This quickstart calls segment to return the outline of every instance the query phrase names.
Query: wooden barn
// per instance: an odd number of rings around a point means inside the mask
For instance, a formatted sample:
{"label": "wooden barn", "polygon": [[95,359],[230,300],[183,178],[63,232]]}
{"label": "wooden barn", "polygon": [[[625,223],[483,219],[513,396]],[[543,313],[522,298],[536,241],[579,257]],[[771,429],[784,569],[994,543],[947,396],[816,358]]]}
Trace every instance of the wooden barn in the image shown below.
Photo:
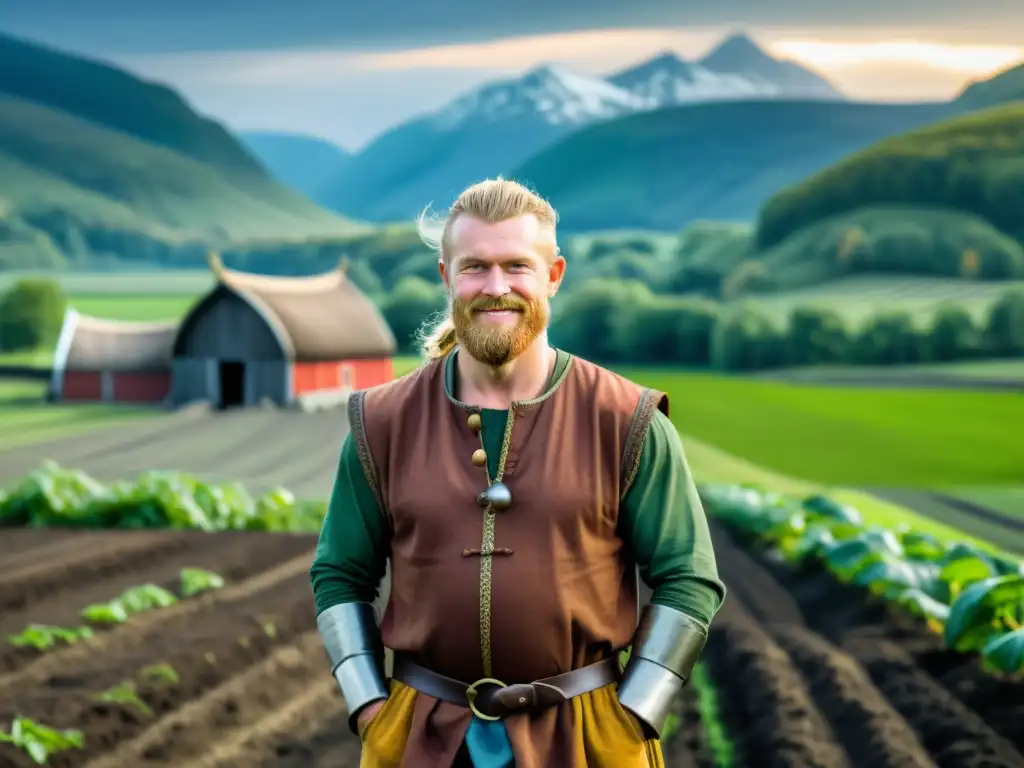
{"label": "wooden barn", "polygon": [[172,373],[171,354],[179,324],[175,321],[161,323],[112,321],[86,316],[69,307],[65,315],[56,350],[49,395],[53,400],[141,403],[163,403],[170,393]]}
{"label": "wooden barn", "polygon": [[285,406],[301,395],[319,390],[364,389],[393,379],[394,335],[374,304],[347,278],[344,265],[326,273],[309,277],[278,277],[239,272],[225,268],[214,254],[209,263],[217,278],[216,286],[192,308],[181,324],[173,344],[171,401],[180,404],[205,399],[220,407],[255,404],[265,400]]}

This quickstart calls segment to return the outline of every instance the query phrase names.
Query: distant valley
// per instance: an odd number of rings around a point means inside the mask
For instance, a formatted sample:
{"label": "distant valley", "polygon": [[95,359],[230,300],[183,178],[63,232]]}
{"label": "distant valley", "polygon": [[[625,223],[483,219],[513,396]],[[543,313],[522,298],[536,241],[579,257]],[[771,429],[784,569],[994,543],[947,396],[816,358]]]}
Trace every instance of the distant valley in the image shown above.
{"label": "distant valley", "polygon": [[277,181],[248,149],[220,124],[197,114],[186,101],[168,87],[143,81],[118,68],[0,34],[0,268],[58,266],[67,259],[95,264],[133,258],[145,263],[169,265],[201,257],[208,246],[248,240],[338,236],[359,228],[350,221],[311,202],[306,196]]}
{"label": "distant valley", "polygon": [[[850,101],[822,76],[798,64],[770,56],[745,34],[729,36],[700,61],[689,62],[669,52],[604,78],[581,74],[558,64],[539,67],[518,78],[491,83],[466,94],[435,112],[393,127],[344,161],[344,167],[325,183],[322,173],[305,185],[276,171],[278,177],[344,216],[376,223],[409,221],[428,205],[443,210],[461,189],[476,180],[501,174],[535,186],[559,208],[564,232],[579,232],[601,227],[676,231],[698,220],[751,221],[771,195],[880,140],[969,111],[1024,96],[1024,66],[970,87],[955,101],[929,104],[858,103]],[[273,171],[277,158],[254,144],[253,149]],[[301,153],[300,138],[292,138],[294,152]],[[289,173],[303,174],[298,160]]]}
{"label": "distant valley", "polygon": [[332,185],[303,190],[320,203],[354,218],[374,222],[409,220],[428,204],[443,208],[463,187],[482,177],[507,174],[550,145],[583,128],[632,115],[655,113],[665,108],[716,101],[808,99],[838,101],[844,96],[822,77],[802,66],[770,57],[746,35],[730,36],[699,62],[688,62],[666,53],[604,78],[583,74],[556,63],[536,68],[520,77],[488,84],[459,98],[435,112],[391,128],[354,156]]}

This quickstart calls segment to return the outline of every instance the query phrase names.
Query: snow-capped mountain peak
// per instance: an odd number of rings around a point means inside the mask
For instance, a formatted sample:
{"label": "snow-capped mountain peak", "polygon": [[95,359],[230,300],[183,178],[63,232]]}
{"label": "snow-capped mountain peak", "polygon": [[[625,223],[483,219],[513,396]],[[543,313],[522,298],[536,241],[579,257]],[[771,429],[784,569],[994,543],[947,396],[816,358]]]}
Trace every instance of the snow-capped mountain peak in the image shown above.
{"label": "snow-capped mountain peak", "polygon": [[470,121],[500,121],[515,117],[533,117],[552,125],[573,125],[608,119],[645,108],[647,104],[644,98],[603,79],[577,72],[560,64],[545,64],[529,71],[520,77],[488,84],[457,99],[434,116],[434,124],[440,129],[450,129]]}
{"label": "snow-capped mountain peak", "polygon": [[724,40],[712,51],[697,62],[687,61],[669,50],[633,67],[606,77],[587,75],[560,64],[543,64],[520,76],[490,83],[460,97],[429,118],[434,130],[449,131],[471,124],[490,124],[515,119],[524,119],[564,128],[605,120],[636,112],[689,103],[764,98],[842,98],[841,94],[819,75],[793,62],[773,58],[745,34],[736,34]]}
{"label": "snow-capped mountain peak", "polygon": [[609,77],[609,81],[632,92],[643,99],[656,101],[660,107],[696,102],[757,98],[842,98],[841,94],[820,76],[793,62],[774,59],[745,34],[735,34],[724,40],[712,51],[696,62],[688,62],[669,52]]}

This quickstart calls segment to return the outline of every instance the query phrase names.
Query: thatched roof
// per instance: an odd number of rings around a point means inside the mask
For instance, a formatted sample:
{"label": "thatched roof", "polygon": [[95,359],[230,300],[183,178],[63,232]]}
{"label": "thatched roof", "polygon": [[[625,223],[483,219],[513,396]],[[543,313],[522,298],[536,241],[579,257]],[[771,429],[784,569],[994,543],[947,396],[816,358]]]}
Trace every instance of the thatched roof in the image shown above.
{"label": "thatched roof", "polygon": [[187,332],[190,318],[195,317],[226,293],[238,296],[262,316],[281,343],[287,358],[297,361],[327,361],[389,357],[395,354],[397,347],[393,333],[375,305],[347,278],[345,261],[332,271],[308,277],[286,277],[261,275],[230,270],[224,267],[216,255],[210,254],[210,265],[218,280],[216,287],[193,308],[182,327],[182,333]]}
{"label": "thatched roof", "polygon": [[69,307],[66,314],[55,356],[54,368],[60,370],[98,372],[103,371],[156,371],[169,369],[171,365],[172,349],[179,325],[178,321],[154,322],[128,322],[96,318],[84,315]]}

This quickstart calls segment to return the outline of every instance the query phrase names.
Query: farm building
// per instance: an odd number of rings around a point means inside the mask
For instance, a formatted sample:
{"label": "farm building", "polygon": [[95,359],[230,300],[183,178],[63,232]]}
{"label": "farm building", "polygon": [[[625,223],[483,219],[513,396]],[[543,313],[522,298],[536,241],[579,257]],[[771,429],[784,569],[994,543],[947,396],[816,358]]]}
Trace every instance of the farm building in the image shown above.
{"label": "farm building", "polygon": [[373,303],[347,278],[344,265],[326,273],[309,277],[278,277],[239,272],[225,268],[214,254],[209,263],[217,278],[216,286],[193,306],[182,321],[173,345],[171,401],[177,404],[205,399],[221,407],[254,404],[267,399],[279,405],[287,405],[300,395],[322,390],[367,388],[392,379],[396,343],[393,333]]}
{"label": "farm building", "polygon": [[161,403],[169,396],[172,376],[171,353],[178,330],[178,322],[151,323],[110,321],[83,315],[70,308],[66,311],[56,350],[50,389],[50,398],[71,401],[112,401],[146,403]]}

